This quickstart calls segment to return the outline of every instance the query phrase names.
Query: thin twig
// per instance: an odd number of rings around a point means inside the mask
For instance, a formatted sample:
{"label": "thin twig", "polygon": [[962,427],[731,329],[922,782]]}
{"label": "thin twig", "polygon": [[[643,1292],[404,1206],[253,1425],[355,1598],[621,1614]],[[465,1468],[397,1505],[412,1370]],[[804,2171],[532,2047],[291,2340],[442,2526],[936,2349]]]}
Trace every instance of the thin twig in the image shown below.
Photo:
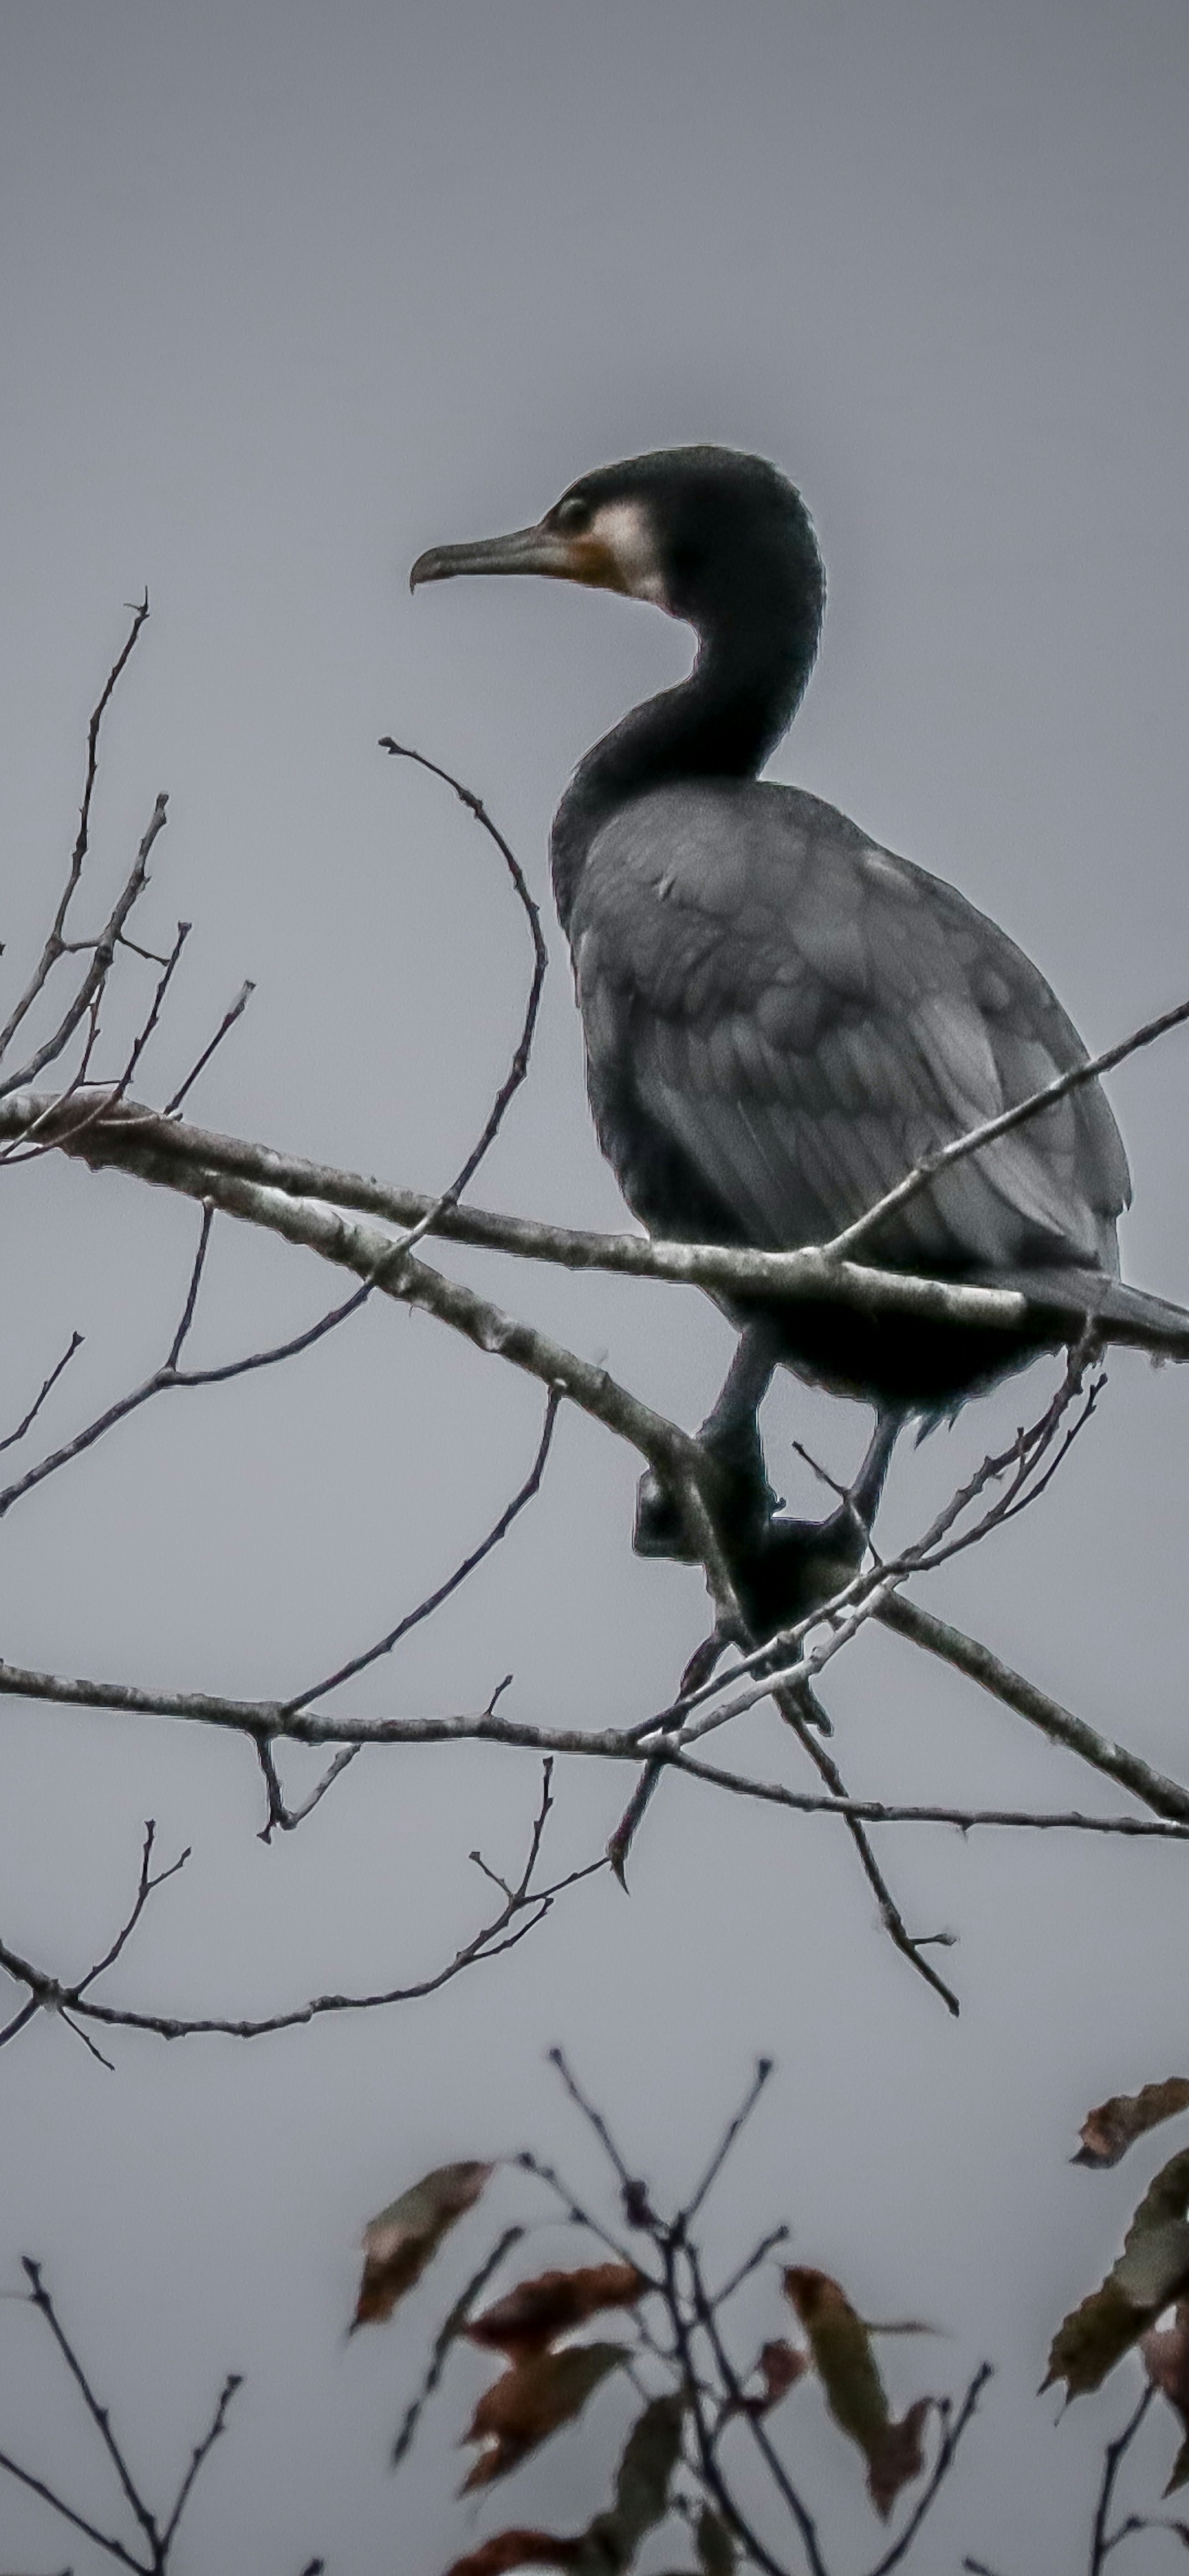
{"label": "thin twig", "polygon": [[254,981],[246,978],[237,995],[225,1013],[214,1034],[193,1065],[183,1082],[167,1102],[161,1114],[167,1118],[175,1115],[218,1049],[244,1012],[256,988]]}
{"label": "thin twig", "polygon": [[942,2437],[931,2474],[900,2535],[868,2572],[868,2576],[887,2576],[906,2556],[945,2479],[951,2470],[958,2447],[975,2413],[983,2391],[994,2374],[991,2364],[983,2362],[975,2373],[955,2414],[946,2405],[941,2409]]}
{"label": "thin twig", "polygon": [[467,2320],[473,2303],[513,2247],[523,2239],[526,2230],[520,2224],[507,2228],[454,2303],[434,2341],[428,2366],[420,2387],[408,2407],[393,2441],[388,2463],[394,2471],[400,2466],[411,2447],[422,2413],[439,2385],[447,2359]]}
{"label": "thin twig", "polygon": [[774,2070],[774,2060],[762,2056],[757,2062],[753,2078],[743,2101],[730,2120],[689,2201],[681,2215],[680,2225],[686,2231],[700,2209],[758,2102]]}
{"label": "thin twig", "polygon": [[[89,965],[56,1028],[19,1070],[0,1081],[0,1097],[7,1098],[22,1091],[47,1066],[56,1061],[93,1004],[97,1002],[107,978],[127,920],[144,891],[148,876],[148,863],[155,841],[166,824],[168,797],[164,791],[158,797],[130,871],[105,926],[93,944]],[[76,1141],[80,1141],[94,1121],[90,1119],[75,1128]],[[62,1145],[66,1138],[56,1136],[54,1142]]]}
{"label": "thin twig", "polygon": [[1122,2463],[1156,2396],[1155,2386],[1149,2382],[1119,2435],[1105,2447],[1103,2470],[1095,2506],[1087,2576],[1100,2576],[1107,2558],[1125,2535],[1120,2531],[1112,2535],[1109,2531],[1110,2512]]}
{"label": "thin twig", "polygon": [[178,2490],[174,2505],[162,2531],[160,2544],[162,2563],[167,2555],[198,2475],[215,2443],[223,2433],[230,2403],[243,2383],[242,2374],[230,2373],[225,2381],[207,2431],[194,2449]]}
{"label": "thin twig", "polygon": [[109,673],[88,725],[86,768],[78,831],[69,866],[66,883],[37,968],[0,1035],[0,1058],[1,1062],[16,1032],[34,1004],[66,945],[63,935],[68,911],[80,880],[89,845],[90,814],[98,767],[100,737],[105,713],[135,647],[142,628],[149,615],[148,593],[133,610],[130,631]]}
{"label": "thin twig", "polygon": [[305,1709],[377,1661],[386,1657],[409,1632],[434,1614],[498,1546],[520,1514],[539,1491],[547,1463],[560,1406],[560,1395],[552,1389],[547,1398],[543,1427],[533,1462],[526,1478],[478,1545],[461,1560],[450,1575],[376,1642],[349,1659],[324,1678],[284,1703],[286,1715]]}
{"label": "thin twig", "polygon": [[500,1128],[511,1100],[527,1077],[549,958],[538,909],[516,856],[479,797],[451,773],[419,752],[384,736],[379,747],[395,757],[411,761],[448,785],[490,838],[502,858],[528,926],[533,952],[533,968],[523,1021],[508,1072],[497,1093],[484,1128],[453,1181],[422,1216],[415,1219],[405,1240],[409,1247],[430,1231],[447,1211],[453,1208],[483,1161]]}
{"label": "thin twig", "polygon": [[31,2257],[23,2257],[22,2266],[30,2285],[29,2299],[43,2319],[82,2398],[86,2411],[95,2425],[128,2505],[152,2552],[156,2550],[158,2535],[154,2518],[139,2493],[111,2425],[109,2411],[100,2402],[56,2312],[52,2297],[44,2284],[40,2265]]}
{"label": "thin twig", "polygon": [[[519,1876],[509,1884],[498,1913],[454,1953],[444,1966],[412,1984],[364,1994],[323,1994],[293,2009],[257,2018],[203,2017],[187,2018],[137,2011],[97,2001],[90,1991],[99,1966],[71,1985],[49,1976],[4,1943],[0,1943],[0,1966],[14,1981],[25,1986],[36,2007],[94,2027],[142,2030],[167,2040],[202,2035],[253,2039],[307,2024],[326,2015],[369,2010],[419,2000],[438,1991],[473,1964],[497,1957],[517,1945],[544,1920],[560,1895],[606,1868],[602,1857],[544,1884],[536,1884],[537,1867],[553,1802],[551,1762],[543,1764],[542,1790]],[[139,1892],[125,1931],[115,1947],[117,1955],[144,1908]],[[16,2017],[0,2040],[14,2035],[31,2018],[27,2010]],[[181,1866],[180,1861],[152,1880],[146,1894]],[[94,2047],[84,2027],[77,2034]]]}
{"label": "thin twig", "polygon": [[19,1444],[24,1438],[36,1420],[51,1391],[84,1342],[84,1336],[75,1330],[68,1346],[45,1379],[37,1395],[17,1427],[0,1441],[0,1452]]}

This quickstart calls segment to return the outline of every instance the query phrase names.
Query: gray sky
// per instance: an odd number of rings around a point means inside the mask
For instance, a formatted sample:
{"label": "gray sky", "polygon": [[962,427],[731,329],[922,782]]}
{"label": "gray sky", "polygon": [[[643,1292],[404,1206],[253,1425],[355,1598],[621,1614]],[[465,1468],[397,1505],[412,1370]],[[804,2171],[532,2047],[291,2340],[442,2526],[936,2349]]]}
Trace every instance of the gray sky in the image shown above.
{"label": "gray sky", "polygon": [[[197,923],[154,1081],[164,1095],[246,973],[260,989],[195,1101],[202,1119],[425,1187],[448,1177],[480,1122],[522,1006],[525,940],[489,851],[444,793],[374,750],[389,729],[455,767],[487,797],[541,889],[549,813],[576,755],[625,705],[682,668],[684,636],[623,602],[536,584],[458,586],[409,601],[405,570],[426,543],[522,523],[586,466],[662,442],[716,438],[775,456],[803,487],[823,540],[831,594],[821,668],[776,766],[961,887],[1037,956],[1096,1045],[1189,990],[1186,866],[1185,15],[1181,0],[980,0],[666,0],[413,6],[10,0],[0,23],[4,558],[0,701],[7,960],[34,939],[72,833],[86,717],[141,586],[155,609],[107,741],[98,876],[117,871],[163,785],[172,791],[152,921]],[[957,2338],[893,2360],[903,2393],[986,2352],[1004,2367],[925,2564],[942,2576],[968,2547],[1011,2576],[1079,2570],[1094,2457],[1127,2392],[1081,2406],[1056,2433],[1032,2394],[1054,2318],[1102,2269],[1136,2178],[1073,2175],[1064,2161],[1089,2102],[1184,2064],[1185,1863],[1169,1851],[904,1832],[885,1855],[915,1924],[956,1929],[957,2029],[889,1951],[841,1836],[669,1788],[640,1838],[630,1902],[600,1881],[515,1956],[423,2007],[257,2045],[119,2046],[114,2079],[48,2025],[6,2054],[4,2273],[39,2252],[137,2450],[166,2485],[226,2367],[251,2383],[195,2503],[182,2571],[294,2569],[321,2548],[336,2576],[443,2566],[472,2526],[449,2503],[451,2410],[398,2490],[383,2451],[440,2289],[409,2311],[410,2339],[340,2341],[361,2220],[428,2162],[531,2140],[585,2168],[540,2052],[560,2036],[645,2165],[680,2182],[763,2047],[784,2072],[737,2165],[740,2230],[792,2216],[801,2260],[841,2269],[867,2313],[934,2316]],[[533,1454],[535,1401],[422,1322],[383,1313],[276,1377],[149,1411],[5,1524],[4,1652],[14,1660],[250,1693],[298,1686],[408,1607],[485,1527]],[[323,1987],[422,1972],[476,1919],[467,1850],[514,1858],[536,1793],[531,1766],[477,1752],[362,1762],[296,1838],[267,1851],[247,1752],[179,1729],[6,1708],[0,1933],[68,1971],[102,1947],[133,1884],[142,1818],[196,1853],[128,1963],[123,1992],[198,2010],[263,2009]],[[959,1566],[930,1595],[1076,1708],[1183,1776],[1187,1379],[1120,1356],[1103,1413],[1041,1511]],[[630,1557],[631,1459],[566,1421],[543,1507],[358,1707],[470,1708],[512,1669],[511,1706],[542,1721],[641,1715],[666,1694],[704,1616],[692,1579]],[[89,1342],[51,1417],[64,1432],[161,1353],[196,1233],[191,1209],[44,1164],[7,1178],[1,1412],[12,1421],[75,1324]],[[854,1787],[905,1796],[1093,1803],[1093,1786],[958,1681],[873,1638],[837,1669],[829,1694]],[[703,1411],[730,1340],[696,1297],[503,1271],[499,1290],[686,1420]],[[588,1127],[567,966],[556,952],[535,1081],[483,1174],[483,1200],[598,1226],[622,1214]],[[1115,1078],[1138,1198],[1123,1241],[1128,1275],[1177,1296],[1189,1290],[1189,1042],[1181,1035]],[[310,1318],[326,1295],[315,1265],[223,1229],[199,1345],[218,1358]],[[102,2494],[25,2314],[2,2309],[3,2442]],[[886,1525],[906,1530],[1022,1411],[1017,1387],[899,1464]],[[507,2519],[572,2517],[599,2497],[604,2438],[506,2489]],[[771,1408],[774,1460],[792,1424],[849,1467],[863,1418],[789,1388]],[[565,1775],[558,1855],[597,1849],[623,1782]],[[862,2561],[875,2541],[830,2437],[807,2433],[808,2474]],[[1,2490],[3,2563],[62,2564],[46,2518]],[[777,1725],[758,1719],[756,1761],[784,1761]]]}

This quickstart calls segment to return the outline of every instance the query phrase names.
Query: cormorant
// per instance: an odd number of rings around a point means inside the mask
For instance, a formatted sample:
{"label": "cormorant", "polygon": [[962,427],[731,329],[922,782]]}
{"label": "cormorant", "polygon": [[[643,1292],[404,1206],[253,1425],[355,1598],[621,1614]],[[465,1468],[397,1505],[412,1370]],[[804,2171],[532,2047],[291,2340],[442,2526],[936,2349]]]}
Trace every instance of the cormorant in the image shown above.
{"label": "cormorant", "polygon": [[[699,652],[689,678],[636,708],[583,758],[553,820],[551,876],[570,945],[585,1035],[590,1099],[601,1144],[633,1212],[658,1237],[777,1249],[829,1241],[931,1153],[1087,1059],[1081,1039],[1036,966],[954,888],[882,847],[816,795],[756,777],[796,710],[816,657],[825,581],[811,520],[798,492],[770,462],[710,445],[653,452],[582,475],[534,528],[422,553],[410,586],[463,574],[536,573],[608,588],[655,604],[695,628]],[[1131,1193],[1124,1149],[1104,1093],[1094,1080],[941,1174],[866,1240],[858,1257],[888,1269],[1024,1290],[1035,1311],[1017,1334],[815,1301],[722,1301],[745,1333],[704,1438],[767,1501],[755,1415],[776,1363],[893,1416],[940,1417],[1044,1349],[1077,1340],[1089,1317],[1124,1337],[1185,1350],[1189,1313],[1120,1283],[1115,1224]],[[662,1496],[644,1503],[637,1543],[674,1553]]]}

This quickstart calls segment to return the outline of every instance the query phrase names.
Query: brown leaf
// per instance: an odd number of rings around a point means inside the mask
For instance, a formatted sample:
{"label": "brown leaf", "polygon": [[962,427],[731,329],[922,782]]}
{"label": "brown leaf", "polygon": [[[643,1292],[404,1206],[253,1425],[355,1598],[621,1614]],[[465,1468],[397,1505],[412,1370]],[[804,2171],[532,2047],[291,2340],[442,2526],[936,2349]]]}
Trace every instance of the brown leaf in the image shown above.
{"label": "brown leaf", "polygon": [[926,2397],[914,2402],[900,2422],[889,2423],[881,2443],[870,2460],[868,2480],[869,2493],[877,2510],[886,2520],[902,2488],[922,2473],[924,2466],[923,2435],[934,2401]]}
{"label": "brown leaf", "polygon": [[1124,2241],[1123,2252],[1102,2284],[1065,2317],[1052,2342],[1044,2387],[1063,2379],[1070,2397],[1096,2389],[1119,2360],[1138,2341],[1189,2278],[1189,2150],[1182,2150],[1157,2174],[1136,2211]]}
{"label": "brown leaf", "polygon": [[611,2261],[571,2271],[553,2270],[523,2282],[465,2326],[466,2337],[482,2347],[504,2350],[514,2361],[546,2349],[562,2335],[605,2308],[635,2305],[648,2284],[633,2265]]}
{"label": "brown leaf", "polygon": [[796,2266],[784,2272],[784,2287],[809,2338],[813,2361],[823,2384],[828,2408],[842,2431],[862,2450],[867,2463],[867,2485],[873,2504],[885,2519],[902,2486],[919,2473],[922,2464],[921,2433],[932,2400],[919,2399],[900,2424],[893,2420],[872,2350],[869,2331],[837,2282],[823,2273]]}
{"label": "brown leaf", "polygon": [[487,2484],[511,2471],[551,2434],[576,2416],[604,2377],[626,2356],[627,2347],[611,2344],[586,2344],[533,2354],[504,2373],[479,2399],[465,2440],[487,2444],[469,2472],[461,2493]]}
{"label": "brown leaf", "polygon": [[509,2571],[532,2565],[566,2568],[573,2567],[583,2544],[581,2539],[569,2539],[534,2530],[521,2528],[508,2530],[491,2538],[476,2551],[454,2562],[445,2576],[507,2576]]}
{"label": "brown leaf", "polygon": [[[667,2514],[670,2481],[680,2453],[684,2400],[667,2395],[648,2404],[630,2433],[617,2472],[614,2503],[579,2534],[567,2537],[518,2528],[496,2536],[479,2551],[455,2563],[446,2576],[505,2576],[505,2571],[530,2563],[580,2571],[580,2576],[622,2576],[642,2540]],[[524,2364],[518,2373],[509,2373],[487,2395],[493,2398],[514,2375],[523,2375]],[[605,2347],[577,2347],[574,2351],[609,2350]]]}
{"label": "brown leaf", "polygon": [[1115,2165],[1134,2141],[1161,2122],[1189,2107],[1189,2079],[1174,2077],[1162,2082],[1147,2084],[1137,2094],[1112,2097],[1091,2111],[1081,2129],[1081,2148],[1071,2161],[1099,2170]]}
{"label": "brown leaf", "polygon": [[472,2161],[443,2166],[428,2173],[371,2221],[364,2232],[364,2267],[351,2332],[362,2324],[388,2320],[399,2300],[418,2279],[447,2231],[477,2200],[494,2167],[489,2164]]}
{"label": "brown leaf", "polygon": [[1170,2494],[1189,2481],[1189,2301],[1183,2299],[1178,2303],[1175,2320],[1171,2328],[1161,2331],[1151,2329],[1141,2338],[1140,2351],[1150,2381],[1168,2401],[1181,2421],[1186,2435],[1164,2493]]}
{"label": "brown leaf", "polygon": [[756,2367],[764,2383],[762,2396],[747,2401],[748,2412],[762,2414],[773,2408],[809,2368],[809,2356],[802,2348],[793,2347],[785,2338],[766,2342],[760,2351]]}

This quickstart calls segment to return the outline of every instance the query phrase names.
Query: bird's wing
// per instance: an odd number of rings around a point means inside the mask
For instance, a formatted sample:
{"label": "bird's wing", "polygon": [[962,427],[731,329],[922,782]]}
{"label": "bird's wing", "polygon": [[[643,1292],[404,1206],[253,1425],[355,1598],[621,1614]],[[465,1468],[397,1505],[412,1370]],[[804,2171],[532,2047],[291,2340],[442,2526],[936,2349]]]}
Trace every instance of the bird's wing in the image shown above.
{"label": "bird's wing", "polygon": [[[629,1201],[653,1229],[710,1230],[714,1214],[744,1241],[785,1248],[828,1238],[863,1213],[931,1150],[1013,1105],[1086,1057],[1078,1035],[1036,967],[956,891],[873,844],[833,809],[791,788],[721,783],[656,790],[617,813],[593,842],[570,925],[596,1121]],[[1091,1083],[939,1177],[864,1247],[870,1259],[986,1269],[1054,1258],[1114,1268],[1114,1221],[1129,1196],[1126,1160],[1112,1115],[1098,1085]]]}

